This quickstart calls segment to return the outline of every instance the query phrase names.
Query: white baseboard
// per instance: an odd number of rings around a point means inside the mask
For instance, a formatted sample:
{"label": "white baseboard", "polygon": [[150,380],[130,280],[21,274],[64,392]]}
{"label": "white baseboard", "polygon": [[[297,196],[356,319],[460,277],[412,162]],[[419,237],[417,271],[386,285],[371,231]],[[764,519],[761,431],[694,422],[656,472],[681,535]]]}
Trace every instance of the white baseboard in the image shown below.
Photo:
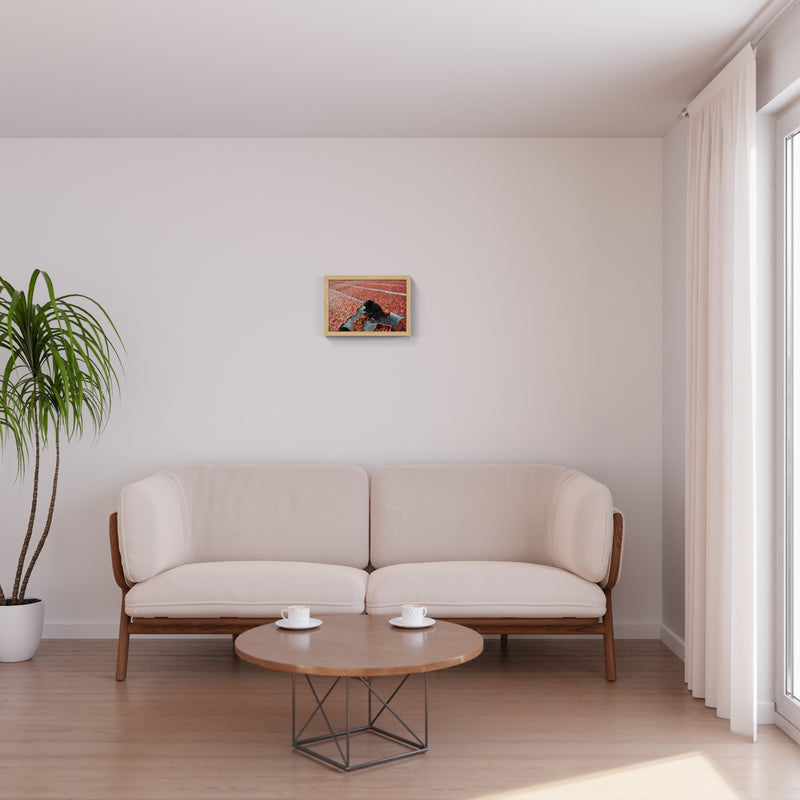
{"label": "white baseboard", "polygon": [[659,624],[655,622],[621,622],[614,620],[614,627],[615,639],[659,639]]}
{"label": "white baseboard", "polygon": [[[685,640],[680,637],[667,626],[661,625],[659,638],[672,652],[685,662]],[[775,724],[777,720],[774,701],[760,701],[757,705],[757,724]]]}
{"label": "white baseboard", "polygon": [[798,744],[800,744],[800,730],[784,717],[776,712],[774,712],[773,715],[775,724],[794,741]]}
{"label": "white baseboard", "polygon": [[[43,637],[50,639],[117,639],[119,629],[117,622],[49,622],[45,621]],[[660,631],[662,627],[658,623],[626,622],[615,622],[615,639],[661,639]],[[178,638],[183,638],[187,635],[176,634]],[[162,635],[153,638],[164,638]]]}
{"label": "white baseboard", "polygon": [[685,663],[685,640],[680,637],[668,627],[663,624],[659,626],[659,633],[658,638],[676,655]]}
{"label": "white baseboard", "polygon": [[[48,639],[105,639],[114,640],[118,639],[119,627],[118,623],[70,623],[46,622],[44,626],[43,638]],[[171,638],[195,638],[199,639],[212,638],[216,636],[230,636],[230,634],[172,634],[168,635],[146,634],[136,634],[134,638],[152,638],[156,639]]]}
{"label": "white baseboard", "polygon": [[117,639],[119,630],[119,624],[111,622],[51,622],[45,621],[43,634],[43,638],[51,639]]}

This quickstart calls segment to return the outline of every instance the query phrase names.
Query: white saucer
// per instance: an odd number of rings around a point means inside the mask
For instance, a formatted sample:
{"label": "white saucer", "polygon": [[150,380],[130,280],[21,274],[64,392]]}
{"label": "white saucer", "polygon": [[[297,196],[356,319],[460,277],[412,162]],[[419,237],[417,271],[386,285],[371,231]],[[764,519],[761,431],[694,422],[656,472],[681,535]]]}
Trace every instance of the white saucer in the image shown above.
{"label": "white saucer", "polygon": [[397,627],[409,629],[413,629],[426,628],[432,626],[437,620],[428,617],[424,618],[422,622],[415,624],[405,623],[402,617],[389,619],[390,624]]}
{"label": "white saucer", "polygon": [[280,628],[287,630],[308,630],[316,628],[322,624],[322,620],[313,618],[310,618],[308,625],[298,626],[289,624],[288,620],[280,619],[275,622],[275,625]]}

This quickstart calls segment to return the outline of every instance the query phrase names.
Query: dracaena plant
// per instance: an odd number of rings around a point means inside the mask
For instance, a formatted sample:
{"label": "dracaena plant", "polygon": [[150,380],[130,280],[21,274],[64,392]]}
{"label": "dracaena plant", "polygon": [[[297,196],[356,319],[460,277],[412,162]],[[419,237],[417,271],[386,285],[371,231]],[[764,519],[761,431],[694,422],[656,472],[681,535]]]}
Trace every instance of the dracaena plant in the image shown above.
{"label": "dracaena plant", "polygon": [[[99,303],[82,294],[56,295],[49,274],[38,269],[33,271],[26,288],[18,289],[0,275],[0,444],[5,450],[14,449],[19,477],[32,468],[32,498],[27,527],[23,537],[13,581],[5,593],[0,575],[0,605],[23,604],[29,579],[51,529],[58,485],[62,441],[80,438],[88,427],[99,435],[107,421],[113,396],[119,389],[117,369],[122,367],[116,344],[122,345],[117,328]],[[54,450],[54,466],[48,507],[40,530],[36,536],[42,450],[52,444]]]}

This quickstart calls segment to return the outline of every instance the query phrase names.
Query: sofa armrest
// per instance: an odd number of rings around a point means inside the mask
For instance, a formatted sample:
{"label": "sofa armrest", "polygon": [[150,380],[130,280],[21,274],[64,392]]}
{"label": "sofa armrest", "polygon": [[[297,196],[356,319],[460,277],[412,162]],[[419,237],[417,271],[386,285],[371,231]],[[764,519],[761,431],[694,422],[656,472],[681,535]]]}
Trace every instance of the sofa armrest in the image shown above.
{"label": "sofa armrest", "polygon": [[614,508],[613,513],[613,523],[614,521],[612,551],[607,574],[603,581],[600,583],[601,587],[610,591],[616,584],[621,570],[623,546],[624,516],[619,509]]}
{"label": "sofa armrest", "polygon": [[118,509],[118,534],[120,555],[126,581],[130,583],[138,583],[168,569],[188,562],[191,558],[190,522],[184,494],[178,478],[172,470],[166,470],[125,486],[120,495]]}
{"label": "sofa armrest", "polygon": [[571,470],[564,474],[554,492],[549,524],[550,551],[554,565],[595,583],[601,583],[608,580],[614,536],[614,511],[610,492],[607,487],[582,473]]}

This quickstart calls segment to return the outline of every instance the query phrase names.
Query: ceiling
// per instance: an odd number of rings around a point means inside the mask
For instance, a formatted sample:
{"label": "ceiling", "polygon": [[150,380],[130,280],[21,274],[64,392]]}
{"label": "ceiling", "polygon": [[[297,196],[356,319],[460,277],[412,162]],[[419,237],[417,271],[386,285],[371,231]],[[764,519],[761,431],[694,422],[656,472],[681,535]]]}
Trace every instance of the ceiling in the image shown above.
{"label": "ceiling", "polygon": [[663,136],[675,122],[681,110],[746,39],[742,39],[783,0],[451,0],[0,0],[0,136],[18,137],[518,137]]}

